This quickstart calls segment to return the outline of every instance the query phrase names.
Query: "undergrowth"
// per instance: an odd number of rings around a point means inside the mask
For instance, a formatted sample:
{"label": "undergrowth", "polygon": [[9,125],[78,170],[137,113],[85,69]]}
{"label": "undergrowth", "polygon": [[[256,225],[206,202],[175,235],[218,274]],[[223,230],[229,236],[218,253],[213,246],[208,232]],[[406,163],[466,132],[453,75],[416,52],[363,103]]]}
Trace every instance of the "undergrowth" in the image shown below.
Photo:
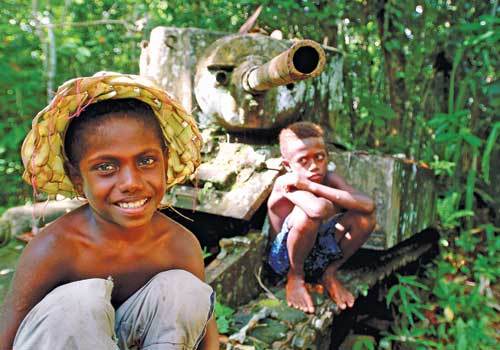
{"label": "undergrowth", "polygon": [[443,235],[440,241],[440,254],[426,270],[426,278],[420,279],[416,276],[398,276],[399,283],[391,288],[386,297],[387,303],[392,305],[396,315],[392,334],[388,334],[379,344],[379,348],[406,349],[494,349],[498,344],[497,328],[500,321],[498,299],[499,290],[496,284],[500,275],[499,262],[500,239],[498,235],[499,230],[489,223],[470,230],[464,230],[457,234],[451,231]]}

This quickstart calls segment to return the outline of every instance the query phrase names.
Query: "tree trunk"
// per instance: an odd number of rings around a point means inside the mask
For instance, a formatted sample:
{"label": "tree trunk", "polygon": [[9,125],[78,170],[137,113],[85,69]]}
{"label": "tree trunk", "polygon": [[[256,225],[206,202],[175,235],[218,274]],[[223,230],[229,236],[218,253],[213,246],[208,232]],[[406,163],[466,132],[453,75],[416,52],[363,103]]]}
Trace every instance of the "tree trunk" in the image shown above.
{"label": "tree trunk", "polygon": [[[44,58],[43,65],[46,81],[46,89],[47,103],[50,103],[54,93],[54,83],[57,65],[55,36],[53,26],[49,25],[47,27],[47,37],[42,27],[40,21],[40,17],[39,4],[37,0],[32,0],[32,14],[35,32],[39,39]],[[51,20],[50,15],[48,18],[50,24]]]}
{"label": "tree trunk", "polygon": [[401,120],[403,113],[401,99],[397,97],[402,94],[404,90],[404,85],[397,82],[396,73],[399,60],[397,56],[392,54],[387,48],[386,42],[390,34],[390,20],[386,10],[387,0],[381,0],[377,14],[377,20],[382,52],[383,54],[384,67],[386,72],[389,97],[391,106],[397,116],[390,122],[390,134],[396,134],[400,132],[401,124]]}

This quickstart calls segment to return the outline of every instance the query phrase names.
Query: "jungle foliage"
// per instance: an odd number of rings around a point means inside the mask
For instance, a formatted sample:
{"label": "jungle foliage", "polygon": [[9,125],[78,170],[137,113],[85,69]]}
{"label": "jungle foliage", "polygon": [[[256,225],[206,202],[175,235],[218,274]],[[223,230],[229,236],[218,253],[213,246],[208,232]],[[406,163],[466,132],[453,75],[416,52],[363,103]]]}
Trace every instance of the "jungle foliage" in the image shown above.
{"label": "jungle foliage", "polygon": [[497,142],[500,126],[498,115],[500,84],[497,77],[499,37],[498,1],[448,0],[373,0],[333,1],[311,0],[181,1],[135,0],[36,0],[28,1],[4,0],[0,6],[0,89],[0,169],[1,183],[0,210],[31,200],[31,189],[21,182],[20,144],[35,113],[43,107],[59,84],[72,77],[92,74],[99,69],[137,73],[141,40],[147,39],[151,29],[158,25],[201,28],[235,32],[260,4],[264,6],[258,22],[261,29],[269,32],[279,28],[286,37],[310,38],[340,49],[344,54],[344,107],[341,114],[350,121],[350,130],[342,142],[349,148],[404,155],[433,169],[439,179],[440,189],[438,205],[443,235],[442,253],[430,269],[428,279],[419,282],[404,275],[389,299],[397,301],[404,317],[388,341],[411,343],[417,348],[488,348],[492,325],[499,321],[492,309],[498,309],[493,287],[498,279],[498,256],[499,194],[499,147]]}

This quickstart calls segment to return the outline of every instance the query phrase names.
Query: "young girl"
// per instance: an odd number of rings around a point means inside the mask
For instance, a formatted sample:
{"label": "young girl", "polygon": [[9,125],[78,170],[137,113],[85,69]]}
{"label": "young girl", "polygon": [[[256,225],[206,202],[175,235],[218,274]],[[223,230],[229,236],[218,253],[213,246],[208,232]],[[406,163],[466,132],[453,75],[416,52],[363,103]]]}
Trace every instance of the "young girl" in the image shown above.
{"label": "young girl", "polygon": [[61,86],[50,105],[38,114],[21,150],[25,169],[24,177],[36,190],[50,194],[76,195],[86,198],[87,203],[60,218],[42,230],[28,245],[21,256],[10,292],[5,302],[0,321],[0,349],[197,349],[218,349],[218,336],[213,314],[214,294],[210,286],[204,283],[204,265],[200,245],[193,234],[157,210],[166,189],[190,176],[200,161],[201,138],[193,120],[169,95],[142,77],[112,73],[102,73],[92,77],[74,79]]}

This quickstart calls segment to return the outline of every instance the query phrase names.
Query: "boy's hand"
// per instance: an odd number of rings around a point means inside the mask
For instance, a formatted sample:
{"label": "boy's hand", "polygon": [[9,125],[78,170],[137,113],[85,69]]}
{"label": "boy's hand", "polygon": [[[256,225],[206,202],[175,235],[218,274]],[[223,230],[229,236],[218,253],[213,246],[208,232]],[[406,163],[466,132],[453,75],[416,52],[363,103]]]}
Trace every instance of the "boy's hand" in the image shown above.
{"label": "boy's hand", "polygon": [[307,184],[306,180],[302,180],[297,174],[293,173],[288,173],[284,175],[283,175],[281,179],[282,181],[282,186],[284,191],[287,192],[291,192],[297,190],[308,190]]}
{"label": "boy's hand", "polygon": [[345,239],[350,240],[352,239],[350,232],[346,232],[344,226],[337,222],[334,227],[338,232],[342,234],[342,239],[341,237],[340,241],[345,238]]}

